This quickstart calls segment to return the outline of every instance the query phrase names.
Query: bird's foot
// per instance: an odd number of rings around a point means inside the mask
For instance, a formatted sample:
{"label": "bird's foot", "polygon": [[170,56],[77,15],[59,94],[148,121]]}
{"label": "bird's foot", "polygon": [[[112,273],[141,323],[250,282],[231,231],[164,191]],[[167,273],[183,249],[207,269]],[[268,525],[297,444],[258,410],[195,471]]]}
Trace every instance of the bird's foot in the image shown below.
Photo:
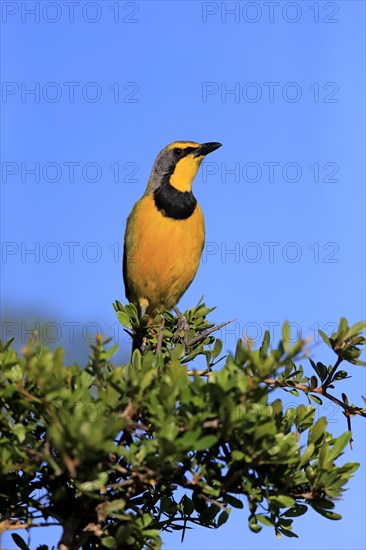
{"label": "bird's foot", "polygon": [[182,312],[175,306],[173,308],[178,317],[177,330],[177,332],[178,336],[183,329],[184,337],[184,342],[186,349],[187,347],[188,339],[189,325],[186,318]]}

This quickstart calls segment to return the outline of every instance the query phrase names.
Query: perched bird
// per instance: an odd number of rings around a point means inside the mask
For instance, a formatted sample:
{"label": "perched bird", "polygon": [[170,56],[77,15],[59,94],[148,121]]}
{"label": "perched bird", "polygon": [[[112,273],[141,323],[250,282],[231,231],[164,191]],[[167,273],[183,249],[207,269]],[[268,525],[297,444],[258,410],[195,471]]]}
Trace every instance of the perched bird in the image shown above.
{"label": "perched bird", "polygon": [[202,161],[205,156],[220,147],[221,143],[213,142],[201,144],[189,141],[176,141],[162,149],[156,159],[144,195],[133,207],[127,221],[124,243],[123,274],[127,299],[139,307],[141,316],[147,314],[152,320],[158,312],[172,309],[178,302],[191,283],[197,271],[204,243],[205,231],[203,213],[192,192],[192,183]]}

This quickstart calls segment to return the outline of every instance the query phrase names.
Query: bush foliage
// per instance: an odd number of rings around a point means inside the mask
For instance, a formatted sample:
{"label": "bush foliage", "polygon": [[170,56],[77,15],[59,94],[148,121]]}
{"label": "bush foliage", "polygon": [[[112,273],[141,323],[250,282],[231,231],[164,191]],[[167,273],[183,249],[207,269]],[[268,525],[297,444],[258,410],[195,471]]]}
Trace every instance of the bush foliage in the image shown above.
{"label": "bush foliage", "polygon": [[[62,348],[52,351],[31,340],[18,355],[9,342],[1,345],[1,376],[0,381],[1,423],[0,460],[1,466],[0,531],[31,527],[37,524],[62,526],[64,532],[57,548],[124,548],[129,549],[160,548],[162,531],[185,530],[195,525],[218,528],[228,520],[231,508],[243,508],[250,530],[258,532],[267,525],[279,536],[294,537],[293,522],[312,508],[329,520],[341,519],[334,506],[359,464],[342,462],[341,455],[351,440],[350,420],[353,415],[366,416],[366,409],[350,405],[346,395],[335,396],[332,389],[349,375],[339,368],[341,363],[360,365],[360,348],[366,341],[361,335],[366,323],[358,323],[350,328],[342,318],[337,332],[329,336],[320,333],[325,342],[335,353],[335,363],[330,366],[308,359],[307,343],[303,339],[291,345],[288,325],[284,323],[281,341],[274,347],[267,332],[259,349],[254,349],[250,341],[239,340],[234,354],[222,357],[222,342],[214,336],[218,329],[206,319],[211,310],[201,303],[184,313],[190,330],[185,335],[178,318],[165,311],[164,339],[159,343],[160,316],[150,326],[146,317],[139,321],[135,306],[114,304],[120,323],[133,335],[145,334],[143,355],[137,348],[126,366],[118,366],[111,363],[117,347],[97,334],[86,366],[64,365]],[[344,410],[349,429],[337,439],[327,431],[326,417],[315,420],[313,402],[320,403],[323,398],[332,400]],[[280,391],[306,395],[309,402],[285,410]],[[23,537],[13,533],[14,542],[21,548],[29,548]]]}

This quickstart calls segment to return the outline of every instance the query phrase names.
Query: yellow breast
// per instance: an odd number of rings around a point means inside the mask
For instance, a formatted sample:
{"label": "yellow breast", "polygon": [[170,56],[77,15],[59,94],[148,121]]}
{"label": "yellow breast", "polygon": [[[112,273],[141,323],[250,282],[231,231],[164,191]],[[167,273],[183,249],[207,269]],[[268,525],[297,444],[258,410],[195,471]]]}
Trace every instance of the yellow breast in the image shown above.
{"label": "yellow breast", "polygon": [[147,195],[136,203],[128,219],[125,239],[126,267],[126,276],[130,301],[138,304],[141,299],[149,301],[147,312],[152,316],[158,311],[172,308],[177,303],[192,281],[197,271],[204,242],[204,220],[202,212],[198,204],[190,217],[184,220],[174,219],[163,215],[155,206],[153,195]]}

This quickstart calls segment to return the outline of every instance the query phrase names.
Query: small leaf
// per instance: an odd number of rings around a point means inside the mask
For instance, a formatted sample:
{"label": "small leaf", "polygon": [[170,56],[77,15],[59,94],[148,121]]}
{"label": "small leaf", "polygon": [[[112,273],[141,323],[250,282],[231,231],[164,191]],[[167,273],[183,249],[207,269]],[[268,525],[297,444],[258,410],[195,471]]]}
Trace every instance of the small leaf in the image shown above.
{"label": "small leaf", "polygon": [[217,443],[218,439],[218,435],[206,435],[208,436],[204,436],[195,443],[195,450],[198,451],[202,451],[207,449],[211,447]]}
{"label": "small leaf", "polygon": [[262,530],[262,526],[257,523],[256,517],[257,516],[253,515],[249,518],[249,527],[253,532],[257,533],[261,531]]}
{"label": "small leaf", "polygon": [[260,348],[260,354],[262,358],[265,358],[267,354],[270,343],[270,332],[267,330],[265,330],[265,331],[262,344]]}
{"label": "small leaf", "polygon": [[322,405],[322,401],[320,397],[316,395],[308,394],[308,398],[318,404]]}
{"label": "small leaf", "polygon": [[184,513],[187,515],[191,515],[193,513],[194,509],[194,504],[190,498],[185,495],[184,495],[181,500],[181,504],[182,504],[184,509]]}
{"label": "small leaf", "polygon": [[317,498],[312,500],[311,504],[319,508],[328,509],[333,509],[335,506],[333,502],[329,500],[322,498]]}
{"label": "small leaf", "polygon": [[327,518],[328,519],[334,520],[338,520],[342,519],[342,516],[340,514],[326,510],[322,508],[319,508],[313,504],[312,505],[313,509],[321,515]]}
{"label": "small leaf", "polygon": [[234,507],[237,508],[242,509],[243,507],[243,502],[236,498],[231,495],[227,494],[225,498],[226,501]]}
{"label": "small leaf", "polygon": [[318,384],[318,380],[317,380],[316,376],[311,376],[310,381],[310,390],[312,391],[316,388]]}
{"label": "small leaf", "polygon": [[26,436],[26,432],[25,428],[23,424],[16,424],[13,429],[14,434],[15,434],[21,444],[24,440]]}
{"label": "small leaf", "polygon": [[319,329],[318,332],[323,340],[328,346],[332,348],[331,342],[330,341],[328,337],[323,331]]}
{"label": "small leaf", "polygon": [[213,351],[212,356],[213,354],[213,358],[215,358],[221,353],[223,345],[221,340],[216,338]]}
{"label": "small leaf", "polygon": [[117,317],[120,323],[125,327],[131,329],[132,327],[129,316],[123,311],[118,311],[117,313]]}
{"label": "small leaf", "polygon": [[139,350],[137,349],[136,348],[133,352],[131,361],[132,363],[133,368],[137,370],[137,371],[141,371],[141,363],[142,365],[141,358],[141,354]]}
{"label": "small leaf", "polygon": [[316,443],[324,433],[325,429],[327,425],[327,421],[325,417],[322,417],[318,419],[318,420],[312,427],[310,430],[308,439],[310,444],[311,442]]}
{"label": "small leaf", "polygon": [[224,510],[219,516],[217,522],[218,527],[219,527],[225,523],[226,523],[229,517],[229,510],[231,509],[226,509],[228,510]]}
{"label": "small leaf", "polygon": [[233,450],[231,453],[232,459],[235,461],[239,461],[245,458],[245,454],[241,451],[237,450]]}
{"label": "small leaf", "polygon": [[275,504],[280,507],[291,507],[295,504],[295,500],[293,498],[286,495],[280,495],[278,496],[272,496],[269,498],[270,502]]}
{"label": "small leaf", "polygon": [[22,537],[15,533],[11,534],[11,535],[16,545],[22,550],[28,550],[28,546],[24,540],[23,541]]}
{"label": "small leaf", "polygon": [[307,448],[304,452],[301,457],[301,465],[303,465],[307,462],[309,461],[313,454],[315,449],[315,447],[314,443],[310,443]]}
{"label": "small leaf", "polygon": [[351,432],[348,431],[343,434],[335,440],[333,446],[328,455],[329,459],[333,460],[339,456],[347,445],[351,437]]}
{"label": "small leaf", "polygon": [[101,539],[101,541],[104,547],[109,548],[117,548],[117,542],[114,537],[108,536],[108,537]]}
{"label": "small leaf", "polygon": [[350,337],[355,336],[360,334],[365,330],[366,326],[366,322],[362,321],[361,321],[352,326],[346,333],[344,337],[345,340],[348,340]]}
{"label": "small leaf", "polygon": [[306,513],[308,509],[307,506],[303,505],[297,505],[294,507],[290,508],[282,514],[283,516],[290,517],[297,517],[302,515]]}
{"label": "small leaf", "polygon": [[341,317],[338,328],[338,339],[339,339],[343,340],[349,328],[348,325],[347,320],[343,317]]}
{"label": "small leaf", "polygon": [[15,338],[14,337],[12,338],[4,344],[3,343],[1,339],[0,340],[0,352],[4,352],[7,351],[13,342]]}
{"label": "small leaf", "polygon": [[115,354],[118,349],[118,344],[114,344],[106,353],[105,359],[106,358],[108,360]]}
{"label": "small leaf", "polygon": [[280,527],[277,529],[281,532],[280,533],[287,537],[292,538],[298,538],[298,534],[297,536],[293,531]]}
{"label": "small leaf", "polygon": [[291,334],[290,333],[290,326],[287,320],[283,323],[282,332],[282,338],[283,348],[286,353],[289,349],[289,343]]}
{"label": "small leaf", "polygon": [[273,526],[274,524],[274,520],[273,520],[269,517],[263,514],[256,514],[256,519],[264,525],[269,526]]}

